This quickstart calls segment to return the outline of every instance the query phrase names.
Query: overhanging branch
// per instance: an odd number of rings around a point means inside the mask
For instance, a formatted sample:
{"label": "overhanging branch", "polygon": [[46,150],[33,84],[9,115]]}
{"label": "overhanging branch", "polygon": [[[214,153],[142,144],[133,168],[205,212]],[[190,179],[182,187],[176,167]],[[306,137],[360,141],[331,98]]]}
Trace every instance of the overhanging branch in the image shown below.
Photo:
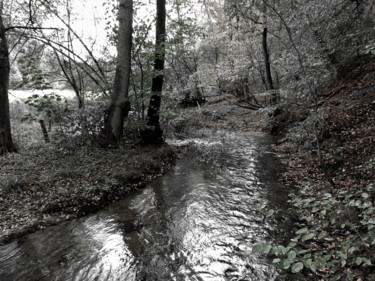
{"label": "overhanging branch", "polygon": [[33,30],[61,30],[58,28],[40,27],[24,26],[10,26],[6,28],[5,27],[5,32],[16,29]]}

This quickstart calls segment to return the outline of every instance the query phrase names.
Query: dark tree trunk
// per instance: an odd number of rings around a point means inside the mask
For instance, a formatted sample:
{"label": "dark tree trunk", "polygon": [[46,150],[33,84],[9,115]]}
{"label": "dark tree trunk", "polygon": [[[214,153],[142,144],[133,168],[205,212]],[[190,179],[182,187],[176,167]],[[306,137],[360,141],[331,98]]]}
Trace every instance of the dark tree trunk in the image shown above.
{"label": "dark tree trunk", "polygon": [[44,120],[39,120],[39,121],[42,131],[45,142],[48,143],[50,142],[47,130],[45,124]]}
{"label": "dark tree trunk", "polygon": [[262,38],[262,47],[264,56],[266,75],[266,86],[267,90],[271,90],[274,89],[271,72],[270,60],[269,55],[267,43],[267,36],[268,32],[267,28],[265,28],[263,29]]}
{"label": "dark tree trunk", "polygon": [[4,154],[8,152],[14,152],[15,148],[12,141],[10,121],[9,110],[8,90],[9,84],[9,75],[10,71],[9,60],[9,55],[7,39],[5,33],[5,28],[3,24],[2,15],[2,4],[0,4],[0,155]]}
{"label": "dark tree trunk", "polygon": [[108,144],[117,146],[122,137],[125,117],[127,117],[130,109],[130,104],[128,94],[130,82],[131,64],[132,25],[133,13],[133,0],[120,0],[119,11],[119,27],[117,47],[117,63],[112,96],[111,104],[108,109],[105,118],[105,142]]}
{"label": "dark tree trunk", "polygon": [[159,144],[163,142],[163,135],[162,130],[160,126],[160,119],[161,97],[163,86],[164,75],[163,73],[164,69],[165,55],[166,19],[166,0],[157,0],[156,36],[155,57],[154,66],[154,77],[152,81],[151,96],[147,114],[147,128],[142,131],[142,140],[144,144]]}

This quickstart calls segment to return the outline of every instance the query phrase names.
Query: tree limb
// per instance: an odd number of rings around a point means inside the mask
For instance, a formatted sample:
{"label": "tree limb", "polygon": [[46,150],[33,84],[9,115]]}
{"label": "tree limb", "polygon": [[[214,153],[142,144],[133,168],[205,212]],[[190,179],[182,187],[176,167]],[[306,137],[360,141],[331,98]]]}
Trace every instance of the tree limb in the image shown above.
{"label": "tree limb", "polygon": [[58,28],[41,27],[25,26],[10,26],[6,28],[5,27],[5,32],[16,29],[33,30],[61,30]]}

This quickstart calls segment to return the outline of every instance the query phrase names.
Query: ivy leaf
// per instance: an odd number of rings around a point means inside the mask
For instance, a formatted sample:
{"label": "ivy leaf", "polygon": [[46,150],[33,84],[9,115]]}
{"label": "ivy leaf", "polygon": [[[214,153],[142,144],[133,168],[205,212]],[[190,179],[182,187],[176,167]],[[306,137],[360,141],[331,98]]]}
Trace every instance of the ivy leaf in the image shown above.
{"label": "ivy leaf", "polygon": [[302,237],[302,241],[306,241],[310,240],[315,237],[315,233],[309,233],[307,234]]}
{"label": "ivy leaf", "polygon": [[307,259],[304,261],[304,264],[307,269],[311,269],[313,263],[311,258]]}
{"label": "ivy leaf", "polygon": [[270,245],[264,245],[263,249],[262,250],[264,254],[268,254],[272,248],[272,246]]}
{"label": "ivy leaf", "polygon": [[258,254],[258,253],[262,252],[264,244],[263,246],[263,243],[258,243],[254,245],[252,249],[252,253],[254,254]]}
{"label": "ivy leaf", "polygon": [[297,231],[296,230],[296,234],[303,234],[308,232],[308,228],[304,228],[300,229]]}
{"label": "ivy leaf", "polygon": [[338,274],[338,275],[333,276],[332,280],[335,281],[343,280],[340,278],[342,278],[342,274]]}
{"label": "ivy leaf", "polygon": [[301,271],[304,267],[303,263],[302,262],[298,262],[293,264],[291,269],[293,273],[297,273]]}
{"label": "ivy leaf", "polygon": [[273,209],[271,209],[267,211],[266,216],[268,218],[272,216],[275,212]]}
{"label": "ivy leaf", "polygon": [[281,254],[282,253],[284,255],[287,253],[288,249],[287,248],[283,246],[279,246],[278,248]]}
{"label": "ivy leaf", "polygon": [[362,264],[363,260],[362,258],[358,257],[358,259],[357,257],[355,261],[356,265],[358,265],[358,266]]}
{"label": "ivy leaf", "polygon": [[287,260],[288,259],[292,261],[295,260],[295,259],[297,255],[295,251],[290,251],[287,256]]}
{"label": "ivy leaf", "polygon": [[362,258],[364,264],[368,265],[369,266],[373,265],[372,264],[371,260],[370,260],[367,258]]}
{"label": "ivy leaf", "polygon": [[283,260],[281,263],[281,267],[284,269],[288,269],[291,265],[291,261],[287,259]]}
{"label": "ivy leaf", "polygon": [[363,193],[361,194],[364,199],[368,199],[369,198],[369,194],[367,193]]}

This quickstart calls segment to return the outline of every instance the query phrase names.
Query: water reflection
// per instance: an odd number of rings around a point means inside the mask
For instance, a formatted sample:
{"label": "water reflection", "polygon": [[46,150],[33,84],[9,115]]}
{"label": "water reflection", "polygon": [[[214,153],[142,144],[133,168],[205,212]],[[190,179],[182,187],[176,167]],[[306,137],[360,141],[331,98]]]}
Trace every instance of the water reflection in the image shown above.
{"label": "water reflection", "polygon": [[269,154],[263,154],[269,147],[267,140],[264,136],[249,135],[219,134],[209,141],[195,140],[197,150],[191,157],[181,160],[173,171],[152,183],[138,194],[116,203],[107,209],[88,217],[65,223],[31,235],[0,248],[0,280],[30,281],[35,280],[188,280],[222,281],[227,280],[276,280],[277,271],[269,261],[251,254],[251,245],[256,241],[269,238],[271,232],[279,228],[277,222],[268,222],[254,207],[255,202],[263,200],[278,208],[282,208],[280,196],[286,196],[276,181],[275,159]]}

